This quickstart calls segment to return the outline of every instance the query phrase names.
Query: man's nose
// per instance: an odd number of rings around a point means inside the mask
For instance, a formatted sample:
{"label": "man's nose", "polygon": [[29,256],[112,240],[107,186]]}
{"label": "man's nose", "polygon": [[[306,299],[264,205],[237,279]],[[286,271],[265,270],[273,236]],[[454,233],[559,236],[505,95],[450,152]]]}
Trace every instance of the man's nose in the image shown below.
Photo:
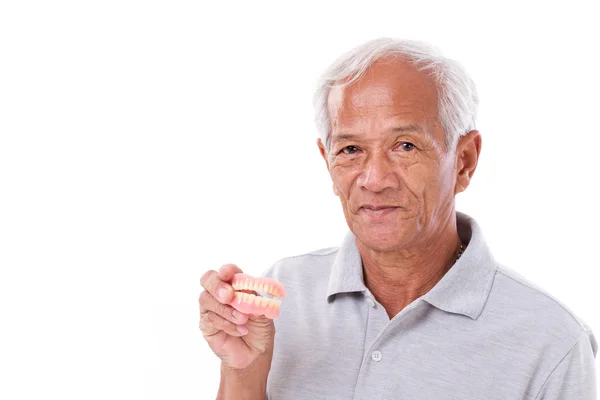
{"label": "man's nose", "polygon": [[380,192],[388,188],[391,188],[397,186],[397,181],[395,177],[393,166],[391,161],[386,154],[379,153],[375,153],[366,158],[362,171],[358,179],[358,184],[362,187],[372,192]]}

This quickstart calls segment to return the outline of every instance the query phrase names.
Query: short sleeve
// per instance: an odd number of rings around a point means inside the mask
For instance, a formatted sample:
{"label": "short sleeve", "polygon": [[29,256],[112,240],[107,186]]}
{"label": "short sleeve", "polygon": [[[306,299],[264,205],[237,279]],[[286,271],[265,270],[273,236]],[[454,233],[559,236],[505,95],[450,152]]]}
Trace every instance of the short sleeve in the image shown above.
{"label": "short sleeve", "polygon": [[537,400],[596,400],[597,391],[596,378],[595,358],[597,351],[597,347],[595,339],[591,332],[586,332],[565,356],[551,373],[535,398]]}

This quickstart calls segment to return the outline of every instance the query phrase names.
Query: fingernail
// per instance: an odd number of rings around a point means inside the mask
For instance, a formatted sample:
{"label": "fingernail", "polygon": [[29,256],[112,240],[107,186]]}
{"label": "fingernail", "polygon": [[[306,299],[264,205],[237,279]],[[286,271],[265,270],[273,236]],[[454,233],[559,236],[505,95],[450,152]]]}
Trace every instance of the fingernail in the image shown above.
{"label": "fingernail", "polygon": [[227,293],[227,289],[225,288],[220,288],[218,291],[218,295],[221,299],[225,299],[226,293]]}
{"label": "fingernail", "polygon": [[241,325],[239,326],[237,326],[236,329],[239,333],[244,335],[248,333],[248,329],[245,326]]}
{"label": "fingernail", "polygon": [[235,310],[234,311],[233,309],[232,314],[235,319],[241,320],[243,317],[243,315],[239,312]]}

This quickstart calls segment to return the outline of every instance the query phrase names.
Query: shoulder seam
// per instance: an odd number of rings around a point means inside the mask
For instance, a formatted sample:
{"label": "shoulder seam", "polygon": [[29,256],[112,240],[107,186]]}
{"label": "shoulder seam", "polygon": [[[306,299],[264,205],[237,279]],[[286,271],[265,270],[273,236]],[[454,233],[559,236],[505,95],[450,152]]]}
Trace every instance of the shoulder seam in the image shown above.
{"label": "shoulder seam", "polygon": [[549,373],[546,378],[541,385],[537,393],[533,399],[535,400],[539,400],[539,398],[540,394],[548,381],[553,374],[556,370],[562,363],[565,359],[572,351],[577,344],[583,339],[587,339],[587,335],[586,332],[582,332],[584,333],[578,337],[575,341],[572,346],[570,346],[564,355],[552,369]]}
{"label": "shoulder seam", "polygon": [[[269,275],[273,273],[279,269],[280,264],[288,260],[298,259],[299,258],[309,256],[314,257],[327,256],[332,254],[338,251],[340,247],[330,247],[328,248],[324,248],[316,250],[312,252],[292,256],[284,257],[279,259],[275,262],[270,265],[266,270],[262,272],[261,276]],[[320,251],[327,251],[321,254],[313,254]]]}
{"label": "shoulder seam", "polygon": [[574,320],[584,333],[586,333],[589,331],[585,327],[574,314],[571,310],[569,310],[566,306],[562,304],[547,293],[535,287],[533,287],[525,282],[522,282],[507,274],[500,269],[501,265],[498,265],[497,272],[510,279],[514,282],[519,284],[532,290],[543,295],[550,300],[555,304],[559,306],[568,313],[570,317]]}
{"label": "shoulder seam", "polygon": [[[320,250],[316,250],[312,252],[302,254],[298,255],[290,256],[282,258],[275,262],[275,264],[277,264],[282,261],[292,259],[308,256],[310,256],[317,257],[330,255],[340,250],[336,247],[332,247],[334,248],[325,248]],[[313,254],[315,253],[322,250],[328,250],[326,249],[331,249],[325,253],[319,254]]]}

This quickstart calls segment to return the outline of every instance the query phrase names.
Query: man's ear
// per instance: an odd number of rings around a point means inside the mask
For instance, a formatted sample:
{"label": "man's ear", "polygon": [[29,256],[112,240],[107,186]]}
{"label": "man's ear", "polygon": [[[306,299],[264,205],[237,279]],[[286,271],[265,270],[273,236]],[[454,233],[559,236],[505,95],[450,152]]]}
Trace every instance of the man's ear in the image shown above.
{"label": "man's ear", "polygon": [[340,196],[339,191],[338,191],[336,186],[334,182],[333,185],[332,184],[334,194],[339,197]]}
{"label": "man's ear", "polygon": [[[320,138],[318,139],[317,140],[317,144],[319,148],[321,155],[325,161],[328,171],[329,169],[329,165],[327,157],[327,153],[323,144]],[[334,182],[332,182],[332,186],[334,194],[339,197],[339,192]]]}
{"label": "man's ear", "polygon": [[482,141],[480,133],[476,130],[472,130],[462,137],[460,139],[457,145],[456,152],[456,170],[457,172],[455,190],[455,195],[467,189],[474,174],[478,163],[479,156],[481,151]]}
{"label": "man's ear", "polygon": [[320,138],[318,139],[317,140],[317,145],[319,148],[320,153],[323,158],[325,161],[327,167],[329,170],[329,165],[327,157],[327,153],[325,148]]}

